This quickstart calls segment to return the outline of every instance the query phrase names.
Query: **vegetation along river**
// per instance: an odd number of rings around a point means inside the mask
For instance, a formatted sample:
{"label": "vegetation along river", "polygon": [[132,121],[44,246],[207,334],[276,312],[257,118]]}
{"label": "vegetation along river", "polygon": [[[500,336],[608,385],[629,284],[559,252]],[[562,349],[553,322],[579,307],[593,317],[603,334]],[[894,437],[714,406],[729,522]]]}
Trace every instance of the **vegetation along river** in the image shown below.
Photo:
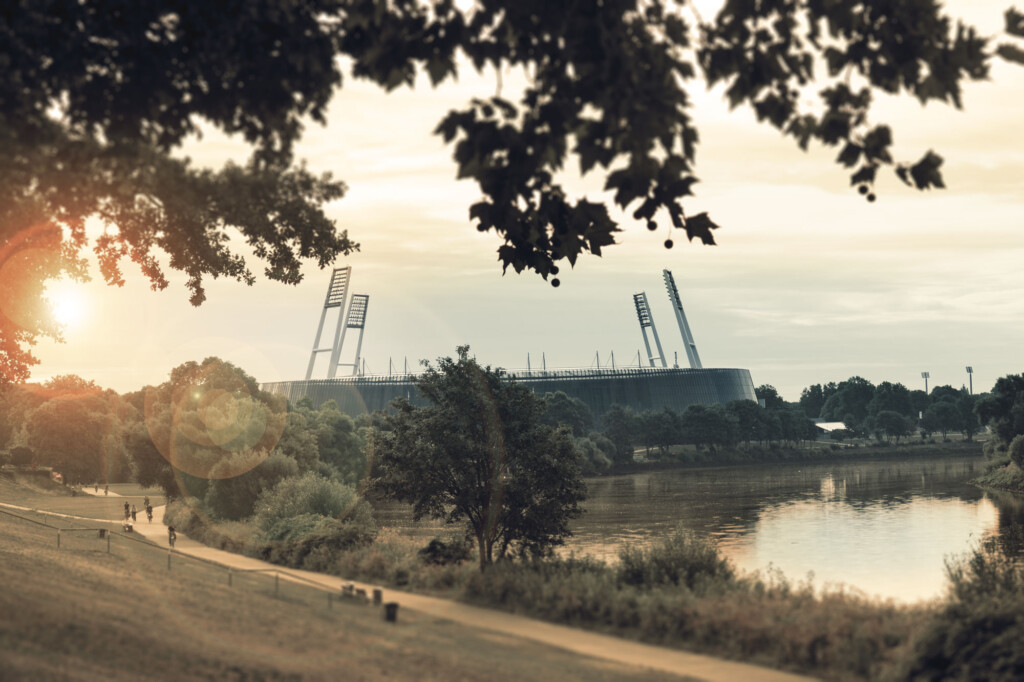
{"label": "vegetation along river", "polygon": [[[565,550],[615,561],[620,546],[653,543],[679,526],[714,537],[723,553],[740,569],[750,571],[775,567],[795,582],[812,576],[815,587],[842,584],[872,595],[908,602],[940,596],[945,584],[945,557],[964,553],[975,543],[995,535],[1012,524],[1024,522],[1024,504],[1007,495],[985,492],[967,483],[985,470],[982,456],[897,459],[872,459],[814,464],[801,463],[660,471],[589,479],[585,514],[571,525],[574,533]],[[416,535],[433,536],[438,530],[436,523],[412,524],[407,511],[388,506],[379,515],[384,525],[398,525]]]}

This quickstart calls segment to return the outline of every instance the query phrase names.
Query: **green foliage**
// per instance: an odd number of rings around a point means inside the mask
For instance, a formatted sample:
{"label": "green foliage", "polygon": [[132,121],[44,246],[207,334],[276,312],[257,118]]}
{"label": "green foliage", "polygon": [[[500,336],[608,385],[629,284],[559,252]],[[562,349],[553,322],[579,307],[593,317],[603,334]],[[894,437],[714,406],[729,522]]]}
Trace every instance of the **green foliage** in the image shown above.
{"label": "green foliage", "polygon": [[781,397],[773,386],[767,384],[755,387],[755,395],[759,401],[763,400],[766,409],[783,409],[787,406],[785,400]]}
{"label": "green foliage", "polygon": [[827,421],[841,421],[846,423],[847,427],[857,430],[869,414],[868,406],[874,397],[874,384],[860,377],[855,376],[838,384],[835,391],[825,402],[822,408],[820,416]]}
{"label": "green foliage", "polygon": [[940,431],[944,440],[947,436],[948,431],[963,430],[965,421],[962,413],[955,402],[947,400],[940,400],[931,405],[924,413],[922,417],[922,423],[929,432],[934,431]]}
{"label": "green foliage", "polygon": [[1008,450],[1008,454],[1012,462],[1013,462],[1022,470],[1024,470],[1024,435],[1018,435],[1009,443]]}
{"label": "green foliage", "polygon": [[868,415],[876,415],[884,411],[891,411],[896,412],[907,417],[916,416],[913,409],[909,391],[903,384],[884,381],[875,386],[872,397],[867,406]]}
{"label": "green foliage", "polygon": [[578,398],[571,398],[561,391],[544,394],[545,411],[541,419],[542,423],[557,427],[563,425],[571,429],[574,436],[580,437],[589,432],[593,425],[593,417],[589,406]]}
{"label": "green foliage", "polygon": [[450,539],[435,538],[431,539],[427,546],[419,550],[418,554],[424,563],[439,566],[457,564],[467,561],[472,557],[473,545],[470,539],[465,537]]}
{"label": "green foliage", "polygon": [[1008,375],[998,379],[991,393],[979,399],[976,408],[977,413],[983,424],[987,424],[1001,441],[1008,444],[1015,436],[1024,434],[1024,375]]}
{"label": "green foliage", "polygon": [[927,680],[1019,680],[1024,674],[1024,649],[1019,645],[1024,639],[1024,567],[994,548],[981,547],[962,558],[946,564],[950,583],[950,596],[917,639],[899,674],[900,679]]}
{"label": "green foliage", "polygon": [[312,420],[312,428],[316,439],[320,460],[336,469],[343,480],[350,485],[356,485],[367,475],[367,462],[365,454],[365,443],[351,417],[339,411],[334,401],[326,401]]}
{"label": "green foliage", "polygon": [[625,547],[620,551],[617,569],[617,578],[620,584],[648,588],[670,586],[682,586],[693,590],[707,581],[731,581],[735,575],[734,569],[720,553],[712,542],[687,531],[681,525],[675,532],[658,544],[648,548],[637,548]]}
{"label": "green foliage", "polygon": [[580,455],[580,459],[581,473],[587,476],[602,473],[608,470],[611,465],[611,460],[605,452],[598,448],[594,441],[587,437],[574,439],[574,444]]}
{"label": "green foliage", "polygon": [[113,392],[102,393],[95,389],[65,392],[58,389],[51,398],[26,415],[25,424],[26,444],[34,453],[34,464],[52,467],[63,474],[66,482],[83,484],[101,480],[112,481],[126,481],[131,473],[122,438],[123,425],[133,411]]}
{"label": "green foliage", "polygon": [[17,466],[28,466],[32,464],[35,456],[31,448],[23,446],[17,446],[8,450],[8,453],[10,464]]}
{"label": "green foliage", "polygon": [[332,519],[340,519],[354,513],[362,501],[353,488],[342,483],[326,479],[314,473],[310,472],[301,476],[282,479],[277,485],[261,494],[256,502],[253,520],[255,527],[269,536],[284,532],[282,524],[287,525],[291,519],[308,515],[315,515]]}
{"label": "green foliage", "polygon": [[[292,458],[278,451],[268,454],[258,451],[243,451],[234,453],[211,469],[210,475],[211,479],[204,498],[204,505],[216,518],[230,520],[241,520],[250,516],[253,512],[259,495],[275,486],[285,478],[297,476],[300,470],[297,462]],[[237,470],[245,473],[236,474]]]}
{"label": "green foliage", "polygon": [[430,406],[417,408],[401,398],[393,403],[396,413],[387,416],[388,431],[375,432],[373,444],[379,476],[372,481],[372,487],[384,495],[412,504],[414,518],[441,518],[447,523],[464,523],[477,542],[481,570],[495,559],[513,554],[545,555],[569,534],[568,521],[578,516],[585,489],[581,480],[579,454],[568,432],[539,423],[545,404],[525,387],[507,379],[502,371],[480,366],[468,356],[468,346],[461,346],[456,360],[441,357],[436,368],[429,364],[417,380],[417,388]]}
{"label": "green foliage", "polygon": [[631,409],[623,407],[617,404],[613,404],[602,417],[602,423],[604,427],[604,435],[614,444],[615,450],[613,461],[618,464],[628,463],[633,461],[633,448],[635,429],[635,417]]}

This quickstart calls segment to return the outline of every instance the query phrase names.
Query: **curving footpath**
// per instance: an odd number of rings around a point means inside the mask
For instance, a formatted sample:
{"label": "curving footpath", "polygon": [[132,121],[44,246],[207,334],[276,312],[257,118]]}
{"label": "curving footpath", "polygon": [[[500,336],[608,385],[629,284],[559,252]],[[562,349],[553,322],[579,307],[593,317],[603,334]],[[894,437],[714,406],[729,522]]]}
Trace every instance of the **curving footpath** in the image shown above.
{"label": "curving footpath", "polygon": [[[410,609],[437,618],[447,619],[469,626],[538,642],[586,656],[712,682],[807,682],[813,678],[775,670],[637,642],[551,623],[501,611],[476,607],[454,601],[389,589],[385,593],[385,601],[397,601],[402,609]],[[174,549],[179,552],[218,563],[236,569],[275,569],[284,578],[294,576],[306,583],[313,582],[330,591],[339,592],[342,582],[338,577],[304,570],[288,568],[260,560],[209,547],[178,533]],[[165,506],[154,507],[154,519],[151,524],[142,519],[134,527],[136,533],[163,546],[167,546],[167,528],[163,523]],[[354,583],[369,593],[378,586],[361,583]],[[39,510],[33,510],[59,516],[70,516]]]}

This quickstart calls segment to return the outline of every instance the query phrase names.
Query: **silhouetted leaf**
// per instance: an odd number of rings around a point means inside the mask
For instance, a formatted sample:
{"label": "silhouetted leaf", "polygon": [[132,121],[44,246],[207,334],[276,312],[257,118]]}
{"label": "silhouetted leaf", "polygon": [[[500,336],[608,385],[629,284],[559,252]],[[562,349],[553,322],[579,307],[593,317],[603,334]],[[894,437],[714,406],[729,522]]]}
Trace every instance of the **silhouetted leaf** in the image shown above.
{"label": "silhouetted leaf", "polygon": [[709,245],[714,245],[715,243],[711,230],[720,227],[711,220],[706,212],[703,212],[686,218],[685,224],[688,240],[692,241],[695,237],[699,237],[704,244]]}

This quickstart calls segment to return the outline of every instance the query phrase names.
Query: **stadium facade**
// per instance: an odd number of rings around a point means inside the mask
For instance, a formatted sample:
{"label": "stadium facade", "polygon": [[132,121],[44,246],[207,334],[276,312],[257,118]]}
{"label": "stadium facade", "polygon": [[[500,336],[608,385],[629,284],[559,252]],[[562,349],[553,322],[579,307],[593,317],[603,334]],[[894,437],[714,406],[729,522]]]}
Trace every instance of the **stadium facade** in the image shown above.
{"label": "stadium facade", "polygon": [[[538,394],[561,392],[584,401],[598,418],[615,403],[638,412],[668,408],[680,413],[692,404],[708,405],[746,399],[756,401],[753,382],[748,369],[703,368],[672,274],[664,269],[663,276],[690,368],[668,367],[645,292],[633,296],[650,367],[536,370],[508,373],[510,378],[526,385]],[[334,270],[328,289],[304,380],[261,384],[263,390],[286,397],[292,404],[306,397],[317,407],[333,399],[342,411],[353,416],[386,409],[395,398],[404,397],[414,404],[423,403],[415,387],[416,374],[368,376],[360,372],[360,360],[369,299],[367,294],[353,294],[346,310],[351,273],[351,266]],[[332,308],[338,308],[337,323],[332,342],[325,346],[321,345],[326,316]],[[340,363],[342,346],[350,330],[358,336],[354,362]],[[327,379],[311,379],[315,360],[319,353],[330,353]],[[337,376],[338,367],[352,367],[352,376]],[[652,335],[657,354],[652,350],[648,332]]]}

